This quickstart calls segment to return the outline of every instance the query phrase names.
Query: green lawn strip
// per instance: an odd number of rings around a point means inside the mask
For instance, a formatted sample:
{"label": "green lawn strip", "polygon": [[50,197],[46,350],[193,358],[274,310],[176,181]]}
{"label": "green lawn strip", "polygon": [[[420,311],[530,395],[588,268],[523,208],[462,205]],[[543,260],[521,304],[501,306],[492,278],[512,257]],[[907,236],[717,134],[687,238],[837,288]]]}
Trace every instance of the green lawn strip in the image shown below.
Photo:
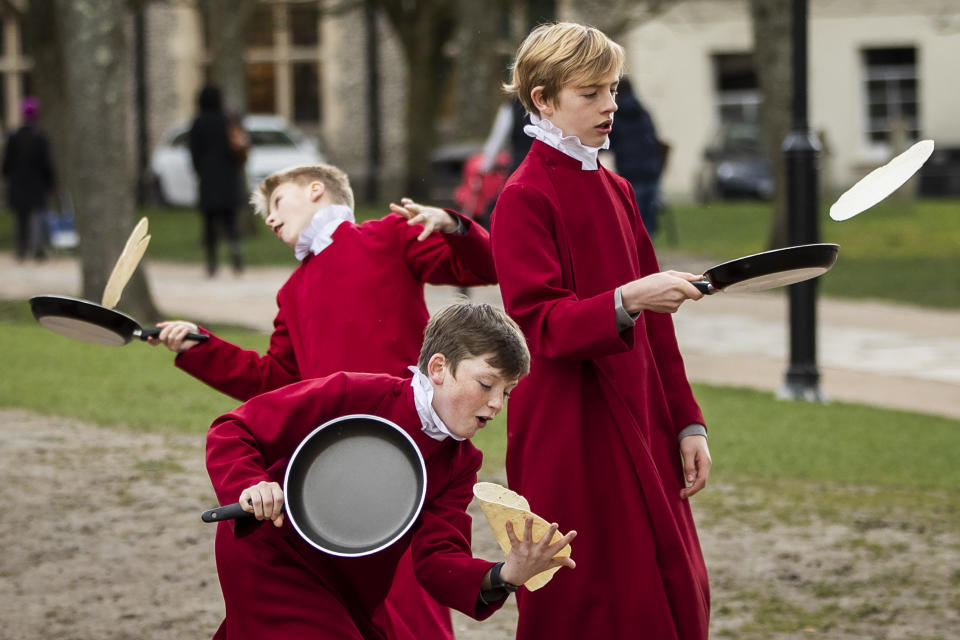
{"label": "green lawn strip", "polygon": [[[826,405],[777,400],[772,393],[747,389],[697,384],[693,386],[709,426],[709,444],[714,463],[712,473],[715,478],[749,478],[761,481],[790,478],[807,481],[930,489],[954,489],[960,485],[960,421],[930,415],[883,409],[850,403],[834,402]],[[505,412],[477,435],[474,440],[484,453],[484,474],[502,473],[506,442]]]}
{"label": "green lawn strip", "polygon": [[[821,278],[821,290],[828,295],[850,298],[870,298],[942,308],[960,308],[960,199],[928,199],[910,203],[894,199],[881,203],[850,220],[837,223],[828,217],[829,203],[821,205],[819,217],[821,241],[838,243],[842,248],[834,270]],[[708,256],[719,262],[768,249],[768,240],[772,211],[770,203],[753,201],[732,201],[704,205],[689,203],[672,204],[656,238],[658,251]],[[676,243],[670,231],[675,228]]]}
{"label": "green lawn strip", "polygon": [[[771,393],[735,388],[694,385],[708,423],[715,475],[719,477],[788,478],[816,481],[886,486],[943,489],[960,487],[960,420],[837,402],[825,405],[777,400]],[[44,413],[66,415],[101,424],[126,425],[135,429],[203,433],[213,418],[238,404],[175,368],[171,352],[136,341],[122,347],[106,347],[73,341],[44,329],[30,319],[24,302],[0,304],[0,350],[4,355],[5,383],[0,386],[0,406],[26,408]],[[486,454],[485,470],[503,469],[505,443],[505,419],[504,415],[482,430],[475,441]],[[266,335],[234,328],[216,329],[224,338],[262,353],[269,342]]]}
{"label": "green lawn strip", "polygon": [[[869,298],[941,308],[960,308],[960,199],[926,199],[907,203],[893,197],[849,220],[837,223],[828,217],[829,202],[822,203],[818,213],[822,242],[836,242],[842,247],[836,267],[820,279],[823,294],[847,298]],[[766,201],[723,201],[708,204],[672,203],[656,239],[659,252],[679,252],[721,262],[767,249],[773,207]],[[144,208],[135,215],[149,217],[151,242],[146,259],[201,263],[204,258],[202,243],[202,218],[196,210],[188,208]],[[246,210],[241,215],[245,258],[248,265],[296,265],[291,251],[271,234],[261,219]],[[0,250],[12,250],[12,216],[5,212],[0,217]],[[358,206],[356,212],[359,221],[381,217],[389,211],[386,204]]]}

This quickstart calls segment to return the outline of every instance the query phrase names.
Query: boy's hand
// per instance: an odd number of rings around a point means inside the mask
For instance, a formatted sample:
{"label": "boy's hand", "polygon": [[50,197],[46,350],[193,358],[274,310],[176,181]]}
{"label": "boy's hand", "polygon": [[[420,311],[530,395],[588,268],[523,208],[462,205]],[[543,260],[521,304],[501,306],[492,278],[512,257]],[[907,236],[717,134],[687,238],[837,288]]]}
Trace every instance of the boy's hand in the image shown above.
{"label": "boy's hand", "polygon": [[625,310],[632,314],[638,313],[645,309],[656,312],[665,313],[675,313],[686,299],[699,300],[704,295],[690,283],[702,279],[702,276],[676,271],[666,271],[647,276],[630,282],[622,286],[621,291],[622,299]]}
{"label": "boy's hand", "polygon": [[686,499],[698,492],[705,487],[712,464],[712,460],[708,449],[706,436],[698,435],[690,435],[681,439],[680,446],[684,470],[684,477],[688,486],[680,490],[681,498]]}
{"label": "boy's hand", "polygon": [[239,501],[244,511],[254,513],[257,520],[272,520],[275,527],[281,527],[284,519],[283,507],[284,503],[283,491],[278,483],[262,481],[257,484],[244,490],[240,496]]}
{"label": "boy's hand", "polygon": [[554,544],[549,544],[558,528],[554,522],[540,540],[536,542],[532,541],[533,518],[527,516],[522,538],[517,538],[512,523],[507,520],[506,529],[512,548],[500,572],[500,576],[505,582],[520,586],[535,575],[553,567],[564,566],[572,569],[576,566],[571,557],[553,557],[577,536],[577,531],[570,531]]}
{"label": "boy's hand", "polygon": [[417,240],[421,241],[427,238],[432,232],[437,231],[444,233],[455,233],[459,227],[459,221],[442,209],[418,204],[409,198],[402,198],[400,206],[390,202],[390,210],[406,218],[410,225],[419,224],[424,226],[424,230],[418,235]]}
{"label": "boy's hand", "polygon": [[162,330],[157,337],[147,337],[148,343],[155,346],[162,343],[170,350],[176,353],[182,353],[200,342],[196,340],[188,340],[184,337],[189,333],[198,333],[198,328],[196,324],[184,321],[166,321],[155,324]]}

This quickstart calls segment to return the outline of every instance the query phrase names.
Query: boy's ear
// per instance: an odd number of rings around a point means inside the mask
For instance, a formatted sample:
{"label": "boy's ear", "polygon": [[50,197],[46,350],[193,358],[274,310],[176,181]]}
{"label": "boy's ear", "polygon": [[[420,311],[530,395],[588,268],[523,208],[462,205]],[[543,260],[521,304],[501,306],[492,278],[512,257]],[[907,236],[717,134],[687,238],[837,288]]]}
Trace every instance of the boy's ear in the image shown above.
{"label": "boy's ear", "polygon": [[309,186],[309,197],[312,202],[319,202],[326,190],[326,186],[324,182],[317,180],[313,180]]}
{"label": "boy's ear", "polygon": [[427,374],[433,384],[440,385],[443,383],[446,371],[446,361],[445,356],[441,353],[434,353],[428,362],[427,369]]}
{"label": "boy's ear", "polygon": [[543,94],[544,86],[538,85],[531,90],[531,99],[534,105],[540,113],[540,116],[548,118],[552,115],[553,109],[550,103],[544,99]]}

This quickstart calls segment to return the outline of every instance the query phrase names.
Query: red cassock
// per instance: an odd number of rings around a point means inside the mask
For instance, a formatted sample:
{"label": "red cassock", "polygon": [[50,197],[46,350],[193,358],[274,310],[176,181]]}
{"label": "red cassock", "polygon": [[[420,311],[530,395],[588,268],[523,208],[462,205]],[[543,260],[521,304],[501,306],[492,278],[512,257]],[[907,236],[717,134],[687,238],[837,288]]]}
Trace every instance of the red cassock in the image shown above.
{"label": "red cassock", "polygon": [[[409,377],[408,365],[416,364],[429,315],[424,298],[424,283],[470,286],[496,283],[488,235],[482,227],[460,216],[467,230],[463,235],[434,233],[421,242],[416,239],[423,226],[412,225],[396,213],[362,224],[342,223],[333,234],[333,243],[320,253],[306,257],[277,294],[278,311],[267,354],[241,348],[213,336],[176,357],[175,365],[226,394],[242,401],[298,380],[321,377],[340,371],[387,373],[402,377]],[[433,601],[416,583],[409,555],[404,560],[387,603],[398,619],[395,625],[402,637],[412,640],[453,640],[450,612]]]}
{"label": "red cassock", "polygon": [[471,557],[471,518],[466,512],[483,455],[468,441],[434,440],[422,432],[409,380],[376,374],[340,373],[324,378],[299,382],[254,398],[213,422],[207,437],[207,468],[221,504],[236,502],[242,490],[261,481],[281,482],[292,451],[317,426],[336,417],[363,412],[389,419],[410,433],[426,461],[427,493],[422,513],[412,530],[391,546],[372,555],[355,558],[336,557],[319,551],[300,538],[287,519],[279,529],[270,522],[240,521],[218,523],[216,550],[218,571],[227,614],[214,638],[270,640],[389,639],[400,637],[384,600],[405,549],[412,551],[419,582],[443,605],[483,620],[503,604],[478,605],[482,578],[494,563]]}
{"label": "red cassock", "polygon": [[500,195],[493,218],[492,247],[506,309],[523,329],[532,352],[531,372],[511,395],[508,418],[507,473],[510,487],[528,498],[533,511],[579,534],[573,546],[577,569],[559,574],[538,592],[520,592],[518,639],[563,638],[635,638],[701,640],[708,635],[709,594],[706,570],[688,503],[679,496],[683,483],[677,433],[690,424],[704,421],[689,386],[669,315],[643,311],[633,328],[618,333],[613,295],[616,287],[659,270],[651,242],[643,226],[628,182],[603,168],[583,171],[580,162],[537,140]]}

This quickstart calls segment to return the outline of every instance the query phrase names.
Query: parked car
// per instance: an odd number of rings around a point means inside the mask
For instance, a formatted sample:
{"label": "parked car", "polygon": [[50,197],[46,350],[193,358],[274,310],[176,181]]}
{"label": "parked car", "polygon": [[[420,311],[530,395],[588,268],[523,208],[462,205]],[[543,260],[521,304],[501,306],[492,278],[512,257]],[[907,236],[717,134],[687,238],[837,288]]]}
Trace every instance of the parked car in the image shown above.
{"label": "parked car", "polygon": [[[250,136],[251,146],[245,166],[248,189],[252,189],[265,177],[275,171],[296,165],[322,163],[324,159],[316,144],[282,117],[274,115],[249,115],[243,118],[243,126]],[[197,179],[191,162],[188,144],[190,123],[183,123],[167,130],[151,157],[151,168],[160,200],[166,204],[180,206],[196,206],[198,194]]]}
{"label": "parked car", "polygon": [[702,202],[718,199],[733,198],[752,198],[769,199],[772,194],[772,180],[769,162],[766,157],[759,125],[752,123],[731,123],[722,127],[705,151],[695,187],[697,199]]}

